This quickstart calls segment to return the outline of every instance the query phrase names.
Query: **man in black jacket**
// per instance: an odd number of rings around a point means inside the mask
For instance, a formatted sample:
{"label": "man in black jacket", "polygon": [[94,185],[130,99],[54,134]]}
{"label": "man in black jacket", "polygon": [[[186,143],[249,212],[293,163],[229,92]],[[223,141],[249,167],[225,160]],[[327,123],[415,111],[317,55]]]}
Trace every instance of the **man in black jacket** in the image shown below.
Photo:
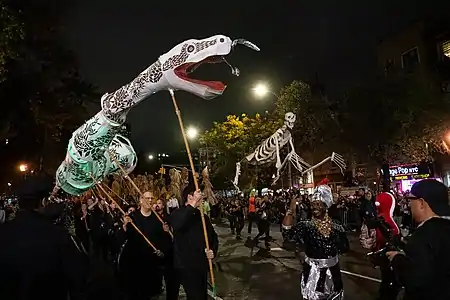
{"label": "man in black jacket", "polygon": [[359,192],[361,196],[359,200],[359,215],[361,222],[367,221],[368,219],[372,219],[376,217],[377,216],[377,212],[372,192],[370,190],[366,191],[364,189],[360,189]]}
{"label": "man in black jacket", "polygon": [[47,182],[46,178],[32,176],[19,185],[18,193],[20,209],[15,219],[0,227],[0,294],[1,299],[16,300],[39,299],[56,300],[67,299],[69,294],[71,300],[87,299],[85,281],[87,277],[88,265],[84,256],[76,247],[70,236],[64,229],[53,224],[51,219],[37,211],[42,199],[50,194],[52,181]]}
{"label": "man in black jacket", "polygon": [[435,180],[427,179],[414,184],[408,197],[410,201],[411,210],[414,220],[419,224],[416,230],[408,241],[406,245],[404,253],[396,251],[390,251],[386,253],[391,262],[394,272],[398,278],[399,282],[405,287],[405,295],[404,300],[439,300],[450,299],[450,290],[447,285],[450,280],[450,222],[449,218],[450,214],[450,210],[447,187],[443,184]]}
{"label": "man in black jacket", "polygon": [[187,187],[183,193],[183,197],[185,200],[185,206],[175,210],[170,217],[170,222],[173,228],[174,238],[174,265],[181,284],[184,288],[188,300],[207,300],[207,283],[209,266],[208,263],[208,258],[212,259],[217,255],[218,247],[218,237],[208,217],[205,215],[207,231],[210,246],[210,250],[207,252],[200,212],[198,207],[201,203],[203,195],[198,191],[193,192],[194,187]]}
{"label": "man in black jacket", "polygon": [[138,300],[151,298],[160,294],[162,287],[162,268],[164,264],[164,255],[171,256],[171,239],[168,233],[169,229],[167,225],[162,225],[157,216],[152,210],[152,203],[155,199],[153,192],[144,192],[140,198],[140,210],[133,213],[133,222],[158,250],[154,251],[150,246],[130,224],[132,220],[129,216],[124,217],[124,227],[127,237],[127,243],[123,249],[121,266],[123,266],[124,283],[130,300]]}

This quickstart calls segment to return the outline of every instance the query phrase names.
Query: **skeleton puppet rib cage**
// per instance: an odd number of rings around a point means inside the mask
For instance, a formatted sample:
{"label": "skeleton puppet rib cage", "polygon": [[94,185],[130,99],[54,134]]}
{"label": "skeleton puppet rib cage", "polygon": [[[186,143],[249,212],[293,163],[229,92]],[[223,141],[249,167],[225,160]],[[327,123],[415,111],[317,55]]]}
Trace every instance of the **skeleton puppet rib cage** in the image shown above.
{"label": "skeleton puppet rib cage", "polygon": [[[284,123],[278,130],[265,140],[251,153],[242,160],[236,163],[236,170],[235,177],[232,184],[238,189],[239,177],[241,173],[241,163],[245,162],[251,165],[259,165],[273,163],[275,160],[276,174],[272,184],[276,183],[280,177],[283,169],[289,162],[294,168],[300,172],[302,176],[306,174],[312,174],[312,171],[327,162],[330,161],[334,162],[342,172],[346,167],[345,161],[341,155],[334,152],[320,162],[312,166],[296,153],[291,132],[294,126],[296,119],[296,115],[291,112],[285,113]],[[282,162],[280,152],[287,144],[290,149]]]}

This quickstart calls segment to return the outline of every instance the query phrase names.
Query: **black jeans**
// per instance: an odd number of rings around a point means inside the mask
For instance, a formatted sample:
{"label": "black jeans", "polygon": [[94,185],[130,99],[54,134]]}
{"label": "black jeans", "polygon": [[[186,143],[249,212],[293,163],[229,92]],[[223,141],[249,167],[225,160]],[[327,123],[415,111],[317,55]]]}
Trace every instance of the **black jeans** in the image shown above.
{"label": "black jeans", "polygon": [[397,282],[394,273],[388,264],[382,264],[380,267],[382,281],[379,288],[379,299],[388,300],[396,300],[401,288]]}
{"label": "black jeans", "polygon": [[244,217],[242,216],[235,216],[234,218],[236,233],[237,236],[240,236],[243,228],[244,228]]}
{"label": "black jeans", "polygon": [[207,300],[208,298],[207,290],[208,286],[207,280],[208,272],[206,271],[195,270],[181,269],[177,269],[176,271],[181,284],[185,290],[187,300]]}
{"label": "black jeans", "polygon": [[[160,294],[162,289],[162,268],[158,267],[140,266],[134,266],[124,274],[126,282],[125,285],[125,291],[128,300],[146,300],[152,297],[154,297]],[[142,270],[146,270],[144,274],[142,274]]]}
{"label": "black jeans", "polygon": [[250,212],[248,215],[248,234],[251,234],[252,233],[252,229],[253,223],[257,223],[257,220],[258,218],[255,212]]}
{"label": "black jeans", "polygon": [[228,215],[228,219],[231,232],[234,234],[236,227],[235,217],[232,215]]}
{"label": "black jeans", "polygon": [[165,264],[163,271],[163,275],[165,284],[166,296],[166,300],[178,300],[179,298],[180,280],[171,262],[169,262]]}
{"label": "black jeans", "polygon": [[256,241],[262,236],[265,235],[265,237],[264,237],[266,245],[270,242],[270,223],[268,220],[264,219],[260,219],[258,222],[258,232],[257,236],[253,239]]}

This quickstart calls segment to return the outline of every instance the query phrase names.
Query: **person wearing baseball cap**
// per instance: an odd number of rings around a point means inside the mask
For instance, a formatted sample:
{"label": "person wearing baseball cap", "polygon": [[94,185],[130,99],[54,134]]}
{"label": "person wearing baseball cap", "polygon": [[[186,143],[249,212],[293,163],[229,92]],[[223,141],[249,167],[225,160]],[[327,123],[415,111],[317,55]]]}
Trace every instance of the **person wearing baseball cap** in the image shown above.
{"label": "person wearing baseball cap", "polygon": [[399,281],[405,288],[405,300],[423,300],[428,299],[439,300],[450,299],[450,289],[448,289],[447,284],[450,280],[450,207],[447,187],[442,183],[433,179],[427,179],[416,183],[412,186],[410,194],[406,197],[410,200],[411,213],[418,226],[408,241],[403,252],[397,251],[389,251],[386,254],[391,261],[391,265]]}
{"label": "person wearing baseball cap", "polygon": [[413,216],[416,222],[419,222],[419,224],[432,217],[441,216],[445,217],[446,216],[450,217],[450,208],[448,194],[448,188],[442,183],[436,180],[430,179],[426,180],[423,180],[416,183],[412,186],[410,194],[408,197],[411,201],[411,208]]}

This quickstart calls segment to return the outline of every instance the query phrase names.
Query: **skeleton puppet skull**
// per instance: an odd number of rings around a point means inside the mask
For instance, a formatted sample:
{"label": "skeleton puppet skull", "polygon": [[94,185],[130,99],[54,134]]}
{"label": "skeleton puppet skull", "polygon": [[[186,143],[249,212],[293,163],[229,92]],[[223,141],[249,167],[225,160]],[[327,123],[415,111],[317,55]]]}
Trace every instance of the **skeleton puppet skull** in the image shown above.
{"label": "skeleton puppet skull", "polygon": [[290,129],[292,129],[296,120],[296,115],[294,113],[290,112],[289,112],[285,114],[285,125]]}

